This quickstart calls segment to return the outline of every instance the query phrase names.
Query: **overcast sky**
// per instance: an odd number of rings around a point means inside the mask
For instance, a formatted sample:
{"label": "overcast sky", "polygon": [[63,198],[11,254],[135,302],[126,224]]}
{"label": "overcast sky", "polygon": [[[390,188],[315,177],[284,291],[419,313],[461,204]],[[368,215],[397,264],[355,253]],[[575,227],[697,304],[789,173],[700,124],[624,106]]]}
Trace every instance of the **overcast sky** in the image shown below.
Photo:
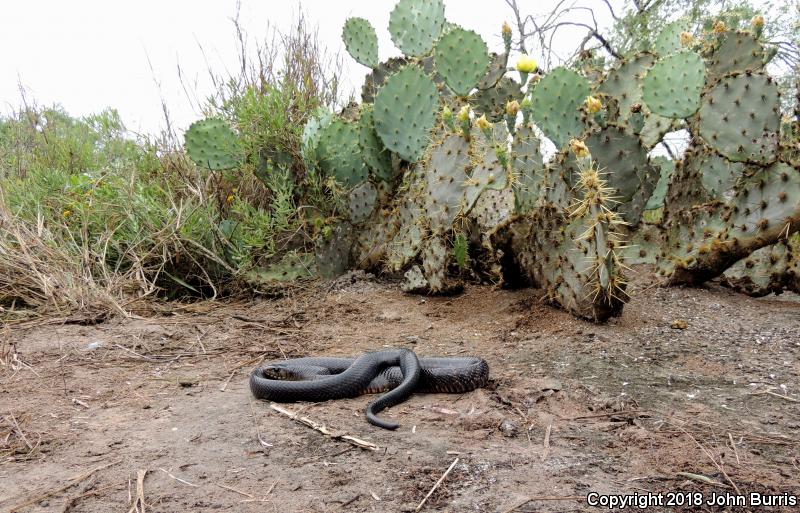
{"label": "overcast sky", "polygon": [[[181,87],[177,69],[179,64],[198,97],[203,98],[211,91],[207,68],[220,73],[236,67],[236,40],[231,19],[236,13],[236,0],[24,0],[3,2],[0,24],[0,96],[4,113],[16,109],[22,103],[18,83],[23,86],[28,97],[41,105],[61,104],[72,116],[88,115],[108,107],[117,108],[129,129],[146,133],[158,133],[164,124],[161,103],[164,98],[177,128],[183,129],[200,116]],[[388,17],[396,0],[280,0],[241,0],[240,21],[251,37],[265,35],[269,24],[288,31],[301,5],[312,25],[318,25],[321,42],[332,51],[342,50],[341,27],[348,16],[359,16],[368,19],[378,31],[381,59],[398,53],[388,35]],[[511,18],[511,11],[502,0],[445,0],[447,19],[480,33],[491,49],[501,49],[500,27],[503,21]],[[344,72],[350,86],[360,86],[367,69],[346,56]],[[557,0],[518,0],[523,13],[546,13]],[[575,48],[579,34],[563,32],[562,45]],[[600,2],[595,0],[600,25],[609,23],[610,18]]]}

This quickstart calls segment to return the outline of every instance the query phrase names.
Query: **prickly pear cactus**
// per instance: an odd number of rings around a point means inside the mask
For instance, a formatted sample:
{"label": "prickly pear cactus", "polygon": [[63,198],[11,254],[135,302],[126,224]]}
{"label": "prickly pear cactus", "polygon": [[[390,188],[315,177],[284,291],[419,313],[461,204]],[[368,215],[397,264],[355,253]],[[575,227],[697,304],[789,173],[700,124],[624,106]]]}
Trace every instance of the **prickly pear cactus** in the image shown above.
{"label": "prickly pear cactus", "polygon": [[242,154],[238,136],[225,121],[215,118],[211,118],[193,123],[185,133],[185,144],[186,150],[191,159],[199,166],[212,170],[219,170],[232,169],[241,165],[242,159]]}
{"label": "prickly pear cactus", "polygon": [[343,27],[342,38],[349,54],[359,63],[372,68],[376,67],[379,63],[378,54],[378,41],[376,32],[370,23],[366,19],[360,18],[349,18]]}

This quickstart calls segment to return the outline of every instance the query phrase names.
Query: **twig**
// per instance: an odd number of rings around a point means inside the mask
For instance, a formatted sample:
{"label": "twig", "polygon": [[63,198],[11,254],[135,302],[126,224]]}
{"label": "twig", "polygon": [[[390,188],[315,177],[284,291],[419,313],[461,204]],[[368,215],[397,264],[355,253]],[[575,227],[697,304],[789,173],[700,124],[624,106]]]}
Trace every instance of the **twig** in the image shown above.
{"label": "twig", "polygon": [[76,476],[68,480],[67,484],[34,497],[9,509],[9,513],[13,513],[33,504],[35,504],[64,491],[92,476],[94,473],[122,462],[122,460],[118,460],[107,464],[96,467],[82,474]]}
{"label": "twig", "polygon": [[562,497],[546,496],[536,496],[534,497],[526,497],[520,501],[516,503],[510,507],[502,511],[501,513],[510,513],[528,503],[534,501],[558,501],[585,500],[585,497],[581,496],[566,496]]}
{"label": "twig", "polygon": [[254,496],[248,493],[239,490],[229,486],[218,483],[215,484],[221,488],[222,488],[252,499],[254,499]]}
{"label": "twig", "polygon": [[577,420],[596,418],[609,417],[619,415],[624,415],[645,413],[650,410],[629,410],[627,411],[623,411],[581,416],[571,417],[561,417],[562,420],[572,421]]}
{"label": "twig", "polygon": [[373,443],[348,435],[339,433],[335,433],[331,431],[324,425],[305,417],[300,417],[299,414],[286,409],[274,403],[270,403],[270,408],[277,412],[282,414],[299,423],[307,426],[333,439],[341,439],[361,448],[368,450],[376,451],[381,450],[379,446]]}
{"label": "twig", "polygon": [[741,464],[737,449],[736,450],[736,445],[730,432],[728,434],[729,439],[737,461],[737,464]]}
{"label": "twig", "polygon": [[30,444],[25,435],[23,431],[19,425],[13,413],[9,413],[9,414],[14,425],[16,431],[30,451],[32,451],[34,447]]}
{"label": "twig", "polygon": [[694,442],[706,455],[712,462],[715,466],[722,474],[730,484],[736,492],[737,495],[741,495],[741,493],[737,486],[728,475],[725,471],[720,464],[717,463],[715,459],[706,448],[695,439],[692,435],[681,428],[682,431],[694,441]]}
{"label": "twig", "polygon": [[552,426],[552,422],[547,426],[543,443],[544,449],[541,458],[541,462],[545,461],[549,454],[550,448],[550,438]]}
{"label": "twig", "polygon": [[168,471],[163,468],[159,468],[159,470],[165,473],[170,477],[175,480],[192,487],[199,487],[199,485],[191,483],[183,479],[177,477],[172,474]]}
{"label": "twig", "polygon": [[677,475],[679,476],[688,478],[688,479],[700,482],[725,488],[730,488],[724,484],[714,480],[704,475],[686,472],[678,472]]}
{"label": "twig", "polygon": [[796,399],[789,396],[776,393],[770,390],[763,390],[765,391],[754,392],[748,395],[762,395],[767,394],[787,401],[796,403],[800,402],[800,399]]}
{"label": "twig", "polygon": [[421,510],[427,500],[440,485],[449,474],[458,462],[459,458],[457,456],[444,473],[434,485],[428,493],[422,500],[415,510],[417,513]]}
{"label": "twig", "polygon": [[146,508],[144,492],[144,480],[148,470],[146,469],[139,469],[137,472],[137,483],[136,487],[137,491],[137,495],[128,513],[146,513],[145,508]]}

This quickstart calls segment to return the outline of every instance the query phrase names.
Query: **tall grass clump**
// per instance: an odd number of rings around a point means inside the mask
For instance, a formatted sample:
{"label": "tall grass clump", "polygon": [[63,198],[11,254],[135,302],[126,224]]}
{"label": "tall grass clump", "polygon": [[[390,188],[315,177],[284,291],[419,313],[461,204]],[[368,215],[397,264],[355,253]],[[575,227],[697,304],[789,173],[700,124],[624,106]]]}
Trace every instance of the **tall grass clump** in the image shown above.
{"label": "tall grass clump", "polygon": [[274,32],[250,49],[247,37],[237,22],[241,67],[236,74],[223,77],[214,74],[215,93],[202,102],[202,113],[227,118],[240,131],[247,157],[240,168],[218,173],[196,167],[185,155],[178,138],[169,128],[157,139],[128,132],[114,109],[83,118],[72,117],[58,106],[43,108],[25,101],[24,107],[0,120],[0,318],[13,319],[44,311],[70,312],[90,308],[103,312],[125,312],[129,304],[143,297],[210,297],[240,290],[264,268],[286,259],[302,259],[312,241],[314,226],[305,210],[325,211],[325,194],[315,207],[307,201],[308,182],[300,155],[300,134],[306,119],[319,106],[332,106],[338,98],[338,76],[316,37],[301,15],[288,33]]}

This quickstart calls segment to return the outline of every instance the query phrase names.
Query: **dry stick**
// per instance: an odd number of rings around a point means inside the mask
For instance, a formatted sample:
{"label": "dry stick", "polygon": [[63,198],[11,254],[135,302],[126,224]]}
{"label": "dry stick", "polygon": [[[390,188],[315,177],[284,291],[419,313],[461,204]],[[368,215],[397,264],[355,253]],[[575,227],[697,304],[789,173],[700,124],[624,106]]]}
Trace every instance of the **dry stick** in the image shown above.
{"label": "dry stick", "polygon": [[191,483],[183,479],[177,477],[172,474],[168,471],[163,468],[158,469],[165,473],[171,478],[182,483],[192,487],[199,487],[199,485]]}
{"label": "dry stick", "polygon": [[333,439],[340,439],[348,442],[363,449],[375,451],[380,450],[379,446],[373,443],[345,434],[338,434],[331,431],[324,425],[305,417],[300,417],[299,414],[288,410],[274,403],[270,403],[270,408],[284,415],[297,422],[307,426]]}
{"label": "dry stick", "polygon": [[215,484],[221,488],[222,488],[252,499],[254,498],[254,496],[248,493],[239,490],[229,486],[218,483]]}
{"label": "dry stick", "polygon": [[737,449],[736,450],[736,445],[730,432],[728,434],[729,439],[737,461],[737,464],[739,465],[741,464]]}
{"label": "dry stick", "polygon": [[145,509],[144,484],[144,480],[146,475],[148,471],[147,469],[139,469],[137,472],[137,483],[136,487],[137,491],[137,495],[128,513],[146,513]]}
{"label": "dry stick", "polygon": [[17,433],[22,439],[26,446],[28,447],[29,451],[33,451],[34,448],[29,442],[23,431],[19,425],[13,413],[9,412],[9,414],[14,425]]}
{"label": "dry stick", "polygon": [[694,442],[707,456],[728,481],[736,492],[737,495],[742,495],[736,484],[732,480],[725,471],[720,464],[717,463],[715,459],[706,448],[695,439],[691,434],[687,432],[682,428],[680,428],[685,434],[691,438]]}
{"label": "dry stick", "polygon": [[42,494],[10,508],[8,513],[13,513],[21,509],[46,499],[64,491],[78,483],[92,476],[96,472],[117,464],[121,463],[123,460],[118,460],[107,464],[96,467],[84,473],[70,479],[67,484]]}
{"label": "dry stick", "polygon": [[769,390],[755,392],[748,395],[762,395],[766,394],[791,402],[796,402],[794,403],[800,402],[800,400],[791,397],[786,395],[779,394]]}
{"label": "dry stick", "polygon": [[582,501],[586,498],[583,496],[566,496],[562,497],[544,496],[536,496],[532,497],[526,497],[517,503],[506,509],[500,513],[510,513],[519,508],[532,501],[565,501],[580,500]]}
{"label": "dry stick", "polygon": [[571,417],[561,417],[562,420],[566,420],[570,421],[595,418],[609,417],[617,415],[634,414],[645,413],[650,411],[648,410],[629,410],[627,411],[623,411],[606,413],[590,415]]}
{"label": "dry stick", "polygon": [[421,510],[427,500],[440,485],[455,466],[458,463],[459,459],[457,456],[455,459],[444,473],[427,494],[416,508],[415,511],[418,512]]}
{"label": "dry stick", "polygon": [[541,461],[545,461],[549,454],[550,448],[550,438],[552,426],[552,423],[549,423],[546,429],[543,445],[544,446],[543,453],[541,457]]}

